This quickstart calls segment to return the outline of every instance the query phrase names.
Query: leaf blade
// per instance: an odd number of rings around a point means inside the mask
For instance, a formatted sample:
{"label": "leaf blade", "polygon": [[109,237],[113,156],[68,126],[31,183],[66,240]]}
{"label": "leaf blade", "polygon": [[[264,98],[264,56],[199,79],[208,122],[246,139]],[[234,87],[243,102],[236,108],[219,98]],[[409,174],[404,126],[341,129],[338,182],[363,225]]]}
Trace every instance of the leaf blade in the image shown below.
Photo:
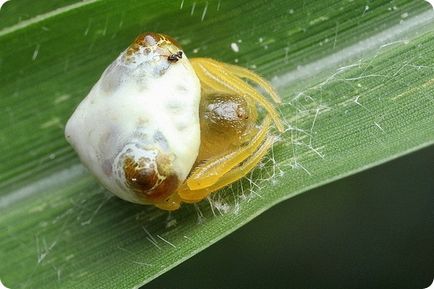
{"label": "leaf blade", "polygon": [[[131,3],[131,7],[109,2],[100,2],[65,13],[0,38],[1,48],[1,72],[10,71],[0,82],[1,108],[0,123],[9,125],[0,127],[2,162],[0,167],[1,225],[1,260],[12,260],[0,267],[1,276],[8,286],[33,287],[52,287],[73,288],[95,286],[102,288],[132,288],[152,279],[233,231],[276,203],[309,189],[433,143],[432,82],[433,37],[430,23],[417,24],[415,28],[427,25],[428,32],[388,47],[375,49],[373,55],[361,56],[362,61],[352,59],[345,69],[332,67],[326,62],[319,71],[294,80],[284,74],[284,80],[275,79],[285,104],[280,108],[287,122],[287,131],[262,168],[242,182],[213,197],[211,207],[205,201],[196,207],[188,206],[170,216],[154,208],[132,205],[110,197],[78,163],[77,159],[63,138],[63,124],[71,111],[105,67],[134,36],[143,22],[170,30],[182,23],[186,26],[177,30],[187,51],[193,52],[196,43],[204,50],[200,53],[230,62],[237,58],[247,67],[256,63],[264,75],[288,73],[295,67],[296,60],[282,61],[288,52],[288,58],[301,56],[300,62],[311,63],[316,59],[321,64],[327,55],[341,47],[356,47],[358,42],[343,32],[341,46],[331,45],[323,50],[311,44],[338,31],[335,22],[304,14],[297,16],[299,26],[328,22],[323,31],[293,32],[287,38],[302,46],[286,52],[287,43],[275,40],[287,31],[283,29],[270,36],[261,28],[253,28],[231,14],[236,8],[240,14],[250,13],[263,20],[273,13],[282,14],[280,5],[269,10],[260,2],[221,7],[219,19],[199,24],[207,3],[198,2],[196,12],[191,17],[192,5],[178,12],[179,7],[151,4],[149,9],[160,17],[132,13],[144,4]],[[385,2],[378,6],[371,21],[352,30],[364,29],[363,38],[375,34],[368,29],[382,21],[392,28],[398,23],[396,15],[388,20],[379,19]],[[94,19],[87,33],[89,22],[79,23],[69,34],[56,23],[75,21],[76,17]],[[343,27],[352,27],[353,6],[347,6]],[[413,13],[422,11],[426,6],[403,1],[403,6]],[[228,20],[233,21],[210,37],[204,31]],[[247,35],[240,44],[240,52],[230,54],[230,43],[237,42],[240,35]],[[21,44],[20,39],[28,34],[41,43]],[[235,37],[230,35],[233,24],[246,32]],[[226,40],[206,50],[213,37]],[[180,19],[171,24],[163,20],[179,14]],[[41,26],[50,27],[50,35],[45,35]],[[292,24],[293,19],[285,18],[281,24]],[[407,39],[408,30],[397,35]],[[320,12],[323,6],[308,8]],[[28,130],[36,128],[37,134],[31,135]],[[306,32],[308,41],[300,39]],[[210,18],[212,2],[207,9]],[[133,15],[120,16],[127,11]],[[123,12],[109,14],[110,10]],[[26,56],[18,60],[17,54]],[[306,22],[302,17],[312,17]],[[104,45],[96,44],[105,39]],[[90,16],[97,10],[98,16]],[[273,21],[266,28],[272,28]]]}

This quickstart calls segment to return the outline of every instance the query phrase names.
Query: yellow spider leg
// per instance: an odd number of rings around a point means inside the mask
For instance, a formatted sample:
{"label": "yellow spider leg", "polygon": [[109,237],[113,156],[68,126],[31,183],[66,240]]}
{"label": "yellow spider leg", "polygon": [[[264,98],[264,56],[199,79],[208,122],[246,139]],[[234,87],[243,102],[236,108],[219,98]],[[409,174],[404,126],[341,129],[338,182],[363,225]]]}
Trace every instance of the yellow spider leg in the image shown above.
{"label": "yellow spider leg", "polygon": [[209,187],[203,189],[197,190],[190,190],[186,184],[185,184],[179,189],[178,194],[183,201],[189,203],[193,203],[201,200],[208,196],[209,194],[218,190],[242,178],[254,168],[266,154],[273,144],[275,140],[275,136],[269,136],[262,145],[255,153],[252,157],[246,160],[241,166],[237,167],[230,171],[219,179],[215,184]]}
{"label": "yellow spider leg", "polygon": [[203,164],[197,167],[189,177],[188,176],[187,183],[189,189],[194,190],[202,189],[210,186],[217,182],[220,177],[238,165],[254,153],[263,142],[267,134],[271,122],[269,117],[266,117],[259,131],[249,144],[246,145],[223,156],[217,156],[208,160]]}
{"label": "yellow spider leg", "polygon": [[265,98],[249,85],[239,78],[219,63],[210,59],[196,58],[191,60],[192,65],[200,80],[211,88],[217,91],[226,91],[235,92],[241,95],[246,94],[256,101],[265,108],[270,115],[276,125],[277,129],[281,132],[284,131],[283,125],[276,110],[274,108]]}
{"label": "yellow spider leg", "polygon": [[254,82],[263,88],[272,98],[276,103],[281,103],[281,100],[277,93],[271,85],[261,77],[255,73],[245,68],[238,66],[224,63],[224,66],[233,73],[239,77],[248,79]]}

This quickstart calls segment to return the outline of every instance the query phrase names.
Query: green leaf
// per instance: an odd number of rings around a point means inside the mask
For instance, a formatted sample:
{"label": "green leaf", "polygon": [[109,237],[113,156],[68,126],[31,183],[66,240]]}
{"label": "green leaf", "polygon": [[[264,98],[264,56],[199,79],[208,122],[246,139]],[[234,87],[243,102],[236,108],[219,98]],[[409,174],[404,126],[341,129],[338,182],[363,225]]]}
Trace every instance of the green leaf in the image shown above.
{"label": "green leaf", "polygon": [[[61,1],[56,4],[46,1],[15,0],[7,3],[0,13],[0,207],[0,278],[6,286],[14,288],[136,288],[161,274],[227,235],[275,204],[307,190],[357,172],[434,143],[434,29],[432,7],[424,1],[327,1],[203,1]],[[250,68],[262,74],[276,86],[285,103],[280,108],[287,130],[260,166],[246,178],[197,205],[186,205],[172,214],[151,207],[134,205],[110,196],[82,166],[62,135],[66,120],[106,67],[142,31],[164,32],[178,39],[189,57],[205,56]],[[239,46],[239,53],[230,48],[233,42]]]}

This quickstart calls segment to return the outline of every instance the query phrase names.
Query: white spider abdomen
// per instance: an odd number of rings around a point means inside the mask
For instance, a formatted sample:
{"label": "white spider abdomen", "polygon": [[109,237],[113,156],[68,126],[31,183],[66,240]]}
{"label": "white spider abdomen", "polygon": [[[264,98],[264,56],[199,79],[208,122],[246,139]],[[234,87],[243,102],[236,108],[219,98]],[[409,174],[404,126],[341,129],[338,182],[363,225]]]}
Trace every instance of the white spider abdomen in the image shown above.
{"label": "white spider abdomen", "polygon": [[[143,34],[109,66],[84,100],[79,105],[67,123],[65,131],[66,137],[78,154],[81,160],[107,189],[125,200],[138,203],[154,203],[162,201],[175,191],[188,175],[197,157],[200,143],[199,107],[200,95],[200,83],[188,60],[182,53],[177,46],[161,35],[151,34]],[[170,59],[176,52],[178,57]]]}

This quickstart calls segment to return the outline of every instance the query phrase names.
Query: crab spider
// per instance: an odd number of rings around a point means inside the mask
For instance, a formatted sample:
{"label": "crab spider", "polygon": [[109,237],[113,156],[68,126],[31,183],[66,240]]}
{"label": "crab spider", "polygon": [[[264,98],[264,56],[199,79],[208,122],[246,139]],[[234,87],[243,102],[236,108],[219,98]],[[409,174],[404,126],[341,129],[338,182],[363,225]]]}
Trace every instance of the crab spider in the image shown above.
{"label": "crab spider", "polygon": [[[165,210],[176,210],[182,202],[191,203],[198,202],[214,192],[242,178],[258,164],[272,146],[275,138],[270,132],[272,122],[281,133],[284,127],[272,103],[248,83],[247,80],[263,88],[275,103],[280,103],[279,97],[268,82],[248,69],[207,58],[194,58],[189,61],[175,40],[168,36],[156,33],[145,33],[138,36],[135,40],[105,71],[84,100],[80,103],[66,125],[65,135],[85,165],[107,189],[123,199],[134,203],[151,204]],[[262,107],[267,113],[259,125],[257,106]]]}

